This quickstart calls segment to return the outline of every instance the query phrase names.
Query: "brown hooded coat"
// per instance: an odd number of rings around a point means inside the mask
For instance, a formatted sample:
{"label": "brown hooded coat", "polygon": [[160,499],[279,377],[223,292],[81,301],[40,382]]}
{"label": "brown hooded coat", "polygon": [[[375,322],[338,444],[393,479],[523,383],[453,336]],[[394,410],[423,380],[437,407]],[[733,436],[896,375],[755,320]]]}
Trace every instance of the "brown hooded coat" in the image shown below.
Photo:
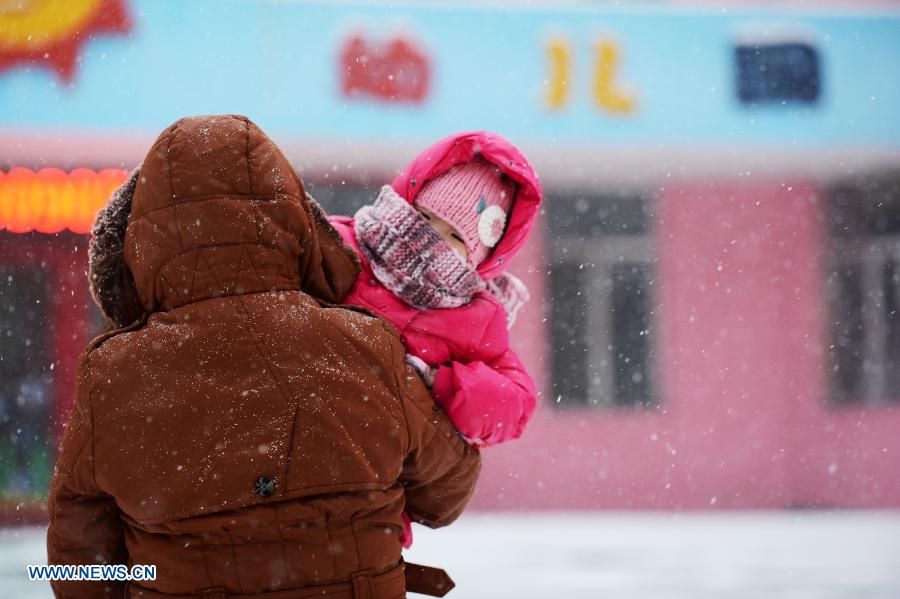
{"label": "brown hooded coat", "polygon": [[[154,144],[132,184],[133,196],[118,227],[109,211],[99,218],[91,254],[93,292],[107,315],[127,326],[95,339],[80,359],[74,408],[64,436],[51,485],[47,544],[49,564],[156,564],[155,582],[53,582],[57,597],[160,596],[143,590],[176,595],[224,596],[282,591],[271,596],[288,599],[334,589],[327,597],[403,597],[399,534],[403,507],[415,520],[436,528],[454,521],[470,497],[480,468],[479,454],[461,440],[404,360],[404,350],[392,325],[365,313],[331,305],[344,297],[359,271],[354,252],[341,243],[281,152],[253,123],[241,116],[183,118],[164,131]],[[365,576],[399,572],[388,585]]]}

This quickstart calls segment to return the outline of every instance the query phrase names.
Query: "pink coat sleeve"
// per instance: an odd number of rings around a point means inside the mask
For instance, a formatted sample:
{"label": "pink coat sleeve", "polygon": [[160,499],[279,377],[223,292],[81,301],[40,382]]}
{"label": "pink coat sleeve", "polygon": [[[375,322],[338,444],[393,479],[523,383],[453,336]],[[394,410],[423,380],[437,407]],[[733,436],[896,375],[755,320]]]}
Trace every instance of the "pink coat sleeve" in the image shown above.
{"label": "pink coat sleeve", "polygon": [[535,412],[537,400],[533,381],[516,354],[509,346],[506,330],[506,316],[502,308],[495,313],[480,342],[481,346],[489,345],[500,352],[491,352],[495,355],[485,360],[475,360],[468,362],[453,361],[439,367],[432,390],[435,402],[442,407],[461,434],[469,441],[489,446],[519,438]]}

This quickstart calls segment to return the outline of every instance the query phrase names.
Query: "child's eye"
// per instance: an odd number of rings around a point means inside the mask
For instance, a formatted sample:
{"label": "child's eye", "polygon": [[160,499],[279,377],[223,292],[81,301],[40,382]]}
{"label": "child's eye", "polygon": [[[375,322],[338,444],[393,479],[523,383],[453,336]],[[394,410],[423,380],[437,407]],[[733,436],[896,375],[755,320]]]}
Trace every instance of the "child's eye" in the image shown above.
{"label": "child's eye", "polygon": [[425,218],[430,221],[431,219],[430,215],[424,212],[420,212],[421,215]]}
{"label": "child's eye", "polygon": [[451,236],[456,240],[462,243],[464,243],[464,241],[461,237],[461,236],[455,233],[451,234]]}

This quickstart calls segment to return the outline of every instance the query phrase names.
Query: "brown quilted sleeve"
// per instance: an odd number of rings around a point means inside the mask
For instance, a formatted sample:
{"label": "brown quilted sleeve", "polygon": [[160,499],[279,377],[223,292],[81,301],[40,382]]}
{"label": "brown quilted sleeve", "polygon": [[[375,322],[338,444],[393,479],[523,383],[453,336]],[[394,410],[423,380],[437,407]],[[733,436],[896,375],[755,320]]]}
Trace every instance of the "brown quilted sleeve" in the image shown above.
{"label": "brown quilted sleeve", "polygon": [[397,371],[400,398],[405,411],[410,439],[408,452],[401,475],[406,497],[406,510],[412,520],[433,528],[448,525],[459,517],[474,491],[481,466],[479,451],[470,446],[461,438],[444,412],[435,405],[428,390],[414,370],[405,364],[403,347],[393,334],[394,362]]}
{"label": "brown quilted sleeve", "polygon": [[[77,380],[75,405],[66,428],[51,482],[48,504],[49,524],[47,535],[48,564],[118,564],[127,562],[127,554],[119,510],[113,498],[98,488],[94,475],[93,434],[87,370],[88,351],[80,358]],[[74,599],[81,598],[123,597],[124,581],[52,581],[54,596]]]}

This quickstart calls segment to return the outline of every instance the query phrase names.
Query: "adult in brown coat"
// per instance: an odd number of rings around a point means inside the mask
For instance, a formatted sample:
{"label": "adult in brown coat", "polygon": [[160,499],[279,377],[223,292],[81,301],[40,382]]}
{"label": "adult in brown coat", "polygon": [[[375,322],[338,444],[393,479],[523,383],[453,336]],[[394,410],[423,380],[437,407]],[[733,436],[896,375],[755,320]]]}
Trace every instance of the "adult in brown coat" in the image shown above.
{"label": "adult in brown coat", "polygon": [[92,291],[105,313],[124,327],[95,339],[80,359],[74,410],[67,426],[51,485],[47,543],[49,564],[156,564],[155,581],[53,582],[57,597],[213,597],[291,599],[312,596],[380,599],[406,596],[399,537],[403,507],[419,522],[436,528],[457,519],[472,492],[480,467],[478,452],[463,442],[404,360],[404,349],[391,325],[369,314],[332,305],[343,297],[358,274],[355,253],[341,243],[281,152],[250,120],[235,116],[184,118],[163,131],[137,172],[98,217],[90,255]]}

